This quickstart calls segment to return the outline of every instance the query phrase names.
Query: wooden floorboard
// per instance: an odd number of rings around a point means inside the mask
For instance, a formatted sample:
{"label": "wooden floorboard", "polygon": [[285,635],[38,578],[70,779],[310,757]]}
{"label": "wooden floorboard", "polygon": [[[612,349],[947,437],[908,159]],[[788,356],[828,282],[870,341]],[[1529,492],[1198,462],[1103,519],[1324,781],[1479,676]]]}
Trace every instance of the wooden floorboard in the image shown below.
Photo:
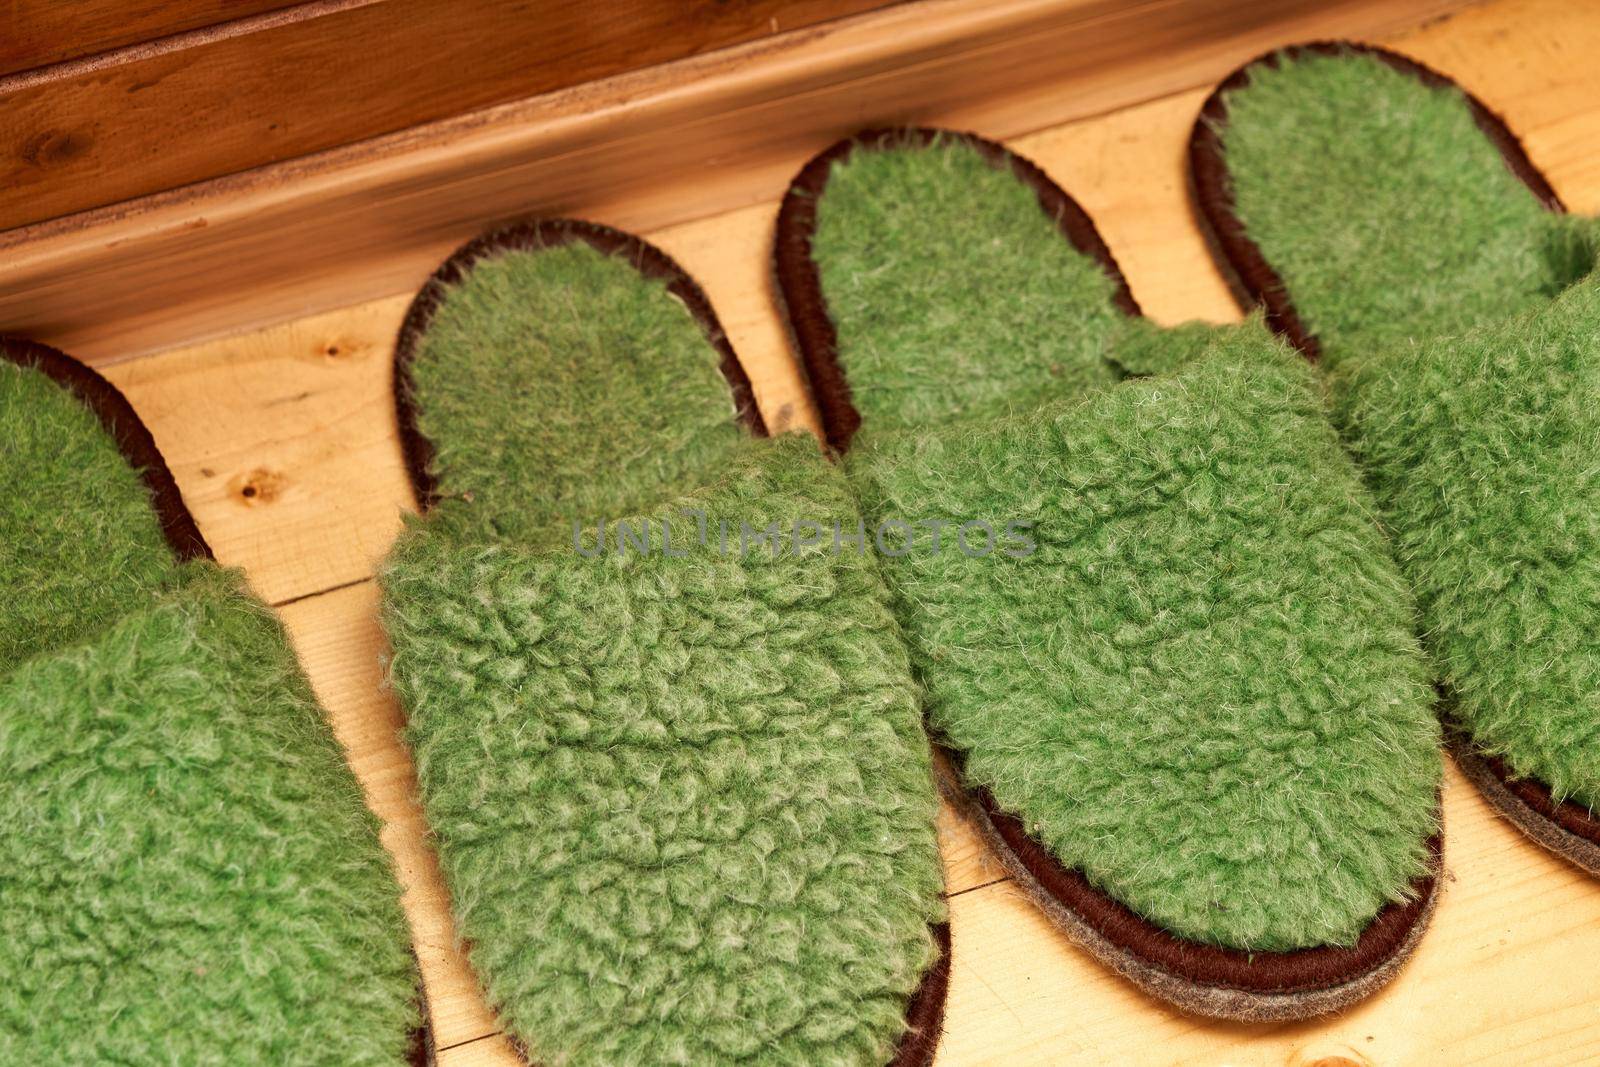
{"label": "wooden floorboard", "polygon": [[[107,370],[149,422],[207,536],[224,562],[242,566],[261,595],[276,603],[377,814],[401,876],[446,1067],[513,1063],[456,944],[445,895],[414,798],[414,773],[397,731],[401,717],[383,682],[384,641],[376,621],[373,572],[410,507],[390,409],[388,360],[405,299],[388,299],[305,318],[265,331],[114,364]],[[1446,786],[1447,878],[1435,927],[1393,987],[1342,1016],[1314,1023],[1255,1027],[1206,1023],[1179,1016],[1149,1000],[1066,943],[1000,873],[969,830],[947,811],[941,824],[956,948],[942,1065],[1122,1063],[1352,1065],[1368,1064],[1571,1063],[1600,1057],[1600,885],[1521,840],[1451,770]],[[1021,137],[1011,143],[1058,179],[1095,217],[1147,312],[1162,322],[1239,317],[1191,219],[1181,151],[1203,91],[1191,91]],[[1462,80],[1503,114],[1575,210],[1600,210],[1600,8],[1551,0],[1496,0],[1391,42]],[[815,427],[775,306],[767,264],[774,204],[764,203],[649,234],[703,281],[750,373],[762,408],[776,426]]]}

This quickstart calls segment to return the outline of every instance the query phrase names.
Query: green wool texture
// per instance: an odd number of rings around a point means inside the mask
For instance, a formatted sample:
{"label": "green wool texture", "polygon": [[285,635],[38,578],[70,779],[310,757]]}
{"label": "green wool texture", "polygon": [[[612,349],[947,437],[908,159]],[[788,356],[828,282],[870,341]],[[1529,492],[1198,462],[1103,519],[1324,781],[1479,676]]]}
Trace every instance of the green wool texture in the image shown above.
{"label": "green wool texture", "polygon": [[7,594],[0,612],[0,791],[0,1063],[403,1065],[416,1023],[416,971],[393,877],[371,815],[273,614],[246,591],[240,575],[207,562],[177,563],[161,539],[146,492],[98,423],[74,397],[36,371],[0,362],[0,437],[6,441],[3,555]]}
{"label": "green wool texture", "polygon": [[174,562],[144,483],[129,466],[92,411],[42,373],[0,359],[0,441],[3,445],[3,502],[0,506],[0,561],[4,565],[5,594],[0,597],[0,672],[8,671],[30,655],[61,648],[100,631],[150,594],[170,586]]}
{"label": "green wool texture", "polygon": [[1543,306],[1469,332],[1418,342],[1389,359],[1353,360],[1336,380],[1339,419],[1384,503],[1402,563],[1414,582],[1425,620],[1425,636],[1452,697],[1451,708],[1480,746],[1548,785],[1557,797],[1600,806],[1600,463],[1600,358],[1600,279],[1590,279]]}
{"label": "green wool texture", "polygon": [[[986,173],[1034,194],[960,144],[933,148],[860,151],[836,168],[819,202],[816,253],[853,394],[862,403],[863,427],[846,462],[868,519],[943,523],[943,544],[882,559],[935,731],[966,756],[964,771],[1066,865],[1150,921],[1191,940],[1263,952],[1352,942],[1385,904],[1403,898],[1426,867],[1440,773],[1429,677],[1414,635],[1414,610],[1356,474],[1326,418],[1315,374],[1256,321],[1231,329],[1192,325],[1169,331],[1110,311],[1110,280],[1066,242],[1034,201],[1029,235],[1001,234],[1019,260],[1049,247],[1055,308],[1019,325],[1008,308],[1013,287],[1032,283],[992,248],[984,203],[996,190]],[[864,234],[942,235],[934,248],[898,248],[869,279],[866,258],[829,258],[858,229]],[[944,402],[968,384],[990,399],[970,413]],[[950,320],[961,321],[960,348],[922,344]],[[837,178],[870,173],[889,176],[872,190],[853,182],[834,200]],[[998,536],[1005,527],[1029,530],[1032,552]],[[985,525],[998,533],[994,551],[983,553]],[[936,384],[917,395],[911,376]]]}
{"label": "green wool texture", "polygon": [[1253,66],[1248,87],[1228,93],[1223,145],[1239,216],[1278,274],[1309,330],[1320,337],[1330,365],[1403,341],[1453,333],[1538,306],[1586,273],[1590,258],[1574,232],[1588,223],[1548,212],[1510,170],[1498,150],[1478,127],[1459,90],[1430,87],[1368,55],[1346,54],[1284,59],[1278,68]]}
{"label": "green wool texture", "polygon": [[855,534],[859,517],[841,473],[806,435],[759,442],[738,428],[715,352],[684,305],[622,260],[576,243],[481,262],[446,298],[441,311],[452,332],[430,331],[413,369],[424,430],[438,445],[442,501],[408,528],[381,574],[394,685],[407,711],[423,803],[469,956],[503,1022],[536,1063],[606,1066],[747,1063],[876,1067],[888,1061],[905,1028],[905,1006],[937,952],[928,927],[943,917],[931,766],[907,654],[872,557],[833,538]]}
{"label": "green wool texture", "polygon": [[647,281],[623,258],[602,254],[586,243],[575,242],[529,254],[505,254],[481,261],[437,310],[410,366],[418,404],[418,430],[435,445],[434,471],[444,495],[471,496],[474,507],[443,510],[434,521],[477,526],[476,534],[525,541],[565,539],[572,519],[588,523],[623,517],[706,482],[748,445],[716,355],[699,326],[662,281]]}
{"label": "green wool texture", "polygon": [[1375,913],[1424,871],[1438,788],[1437,726],[1402,587],[1353,471],[1320,407],[1309,370],[1257,328],[1217,340],[1187,368],[988,424],[885,438],[850,461],[866,513],[1027,523],[1036,549],[1027,556],[920,551],[884,561],[927,690],[930,722],[967,757],[965,769],[1061,860],[1140,914],[1183,937],[1240,948],[1275,951],[1353,941]]}
{"label": "green wool texture", "polygon": [[1372,485],[1421,609],[1423,638],[1451,695],[1448,707],[1478,745],[1565,797],[1591,807],[1600,804],[1600,496],[1600,278],[1592,273],[1599,230],[1593,220],[1549,213],[1514,175],[1475,123],[1459,90],[1428,87],[1368,57],[1347,54],[1285,61],[1279,70],[1254,69],[1248,87],[1229,93],[1224,145],[1242,220],[1325,348],[1337,420]]}
{"label": "green wool texture", "polygon": [[1004,415],[1116,380],[1103,355],[1103,340],[1122,314],[1113,306],[1114,283],[1094,261],[1076,251],[1042,210],[1034,190],[958,141],[926,149],[856,151],[833,167],[818,207],[813,249],[830,315],[841,330],[839,357],[866,435]]}

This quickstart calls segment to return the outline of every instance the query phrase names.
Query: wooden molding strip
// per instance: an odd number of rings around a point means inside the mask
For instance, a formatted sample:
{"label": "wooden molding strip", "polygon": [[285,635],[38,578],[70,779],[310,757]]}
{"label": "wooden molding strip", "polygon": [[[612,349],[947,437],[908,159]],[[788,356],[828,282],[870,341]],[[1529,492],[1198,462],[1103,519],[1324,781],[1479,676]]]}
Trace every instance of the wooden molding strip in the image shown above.
{"label": "wooden molding strip", "polygon": [[0,331],[28,334],[96,362],[118,359],[414,289],[451,248],[492,223],[533,215],[574,214],[640,232],[779,197],[796,168],[818,148],[861,126],[913,122],[972,128],[1001,139],[1206,84],[1273,45],[1331,35],[1360,37],[1385,35],[1468,5],[1459,0],[923,0],[492,108],[326,152],[0,234]]}
{"label": "wooden molding strip", "polygon": [[0,147],[0,229],[26,225],[411,128],[493,105],[566,88],[869,11],[894,0],[580,0],[315,0],[0,78]]}

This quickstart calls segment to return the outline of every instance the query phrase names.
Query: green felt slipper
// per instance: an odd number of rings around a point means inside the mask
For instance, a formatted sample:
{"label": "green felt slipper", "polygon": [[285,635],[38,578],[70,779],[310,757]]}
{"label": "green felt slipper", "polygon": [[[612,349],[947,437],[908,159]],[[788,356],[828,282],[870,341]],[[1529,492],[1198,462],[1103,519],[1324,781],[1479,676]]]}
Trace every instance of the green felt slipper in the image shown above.
{"label": "green felt slipper", "polygon": [[216,566],[147,430],[121,395],[95,372],[51,348],[18,339],[0,339],[0,473],[5,474],[0,516],[0,860],[0,1064],[257,1064],[402,1065],[428,1055],[418,1016],[418,980],[396,884],[372,817],[273,614],[246,591],[239,573]]}
{"label": "green felt slipper", "polygon": [[1259,325],[1162,331],[1147,323],[1088,217],[1033,164],[973,135],[914,129],[866,132],[826,150],[800,173],[781,208],[776,251],[780,288],[834,447],[842,452],[868,518],[887,532],[883,563],[926,695],[926,722],[950,755],[946,784],[1021,884],[1070,937],[1148,991],[1192,1012],[1238,1019],[1293,1019],[1340,1008],[1388,981],[1417,942],[1435,903],[1439,857],[1437,725],[1407,596],[1357,478],[1323,413],[1313,371]]}
{"label": "green felt slipper", "polygon": [[1593,272],[1600,226],[1569,215],[1504,123],[1447,78],[1394,53],[1334,42],[1300,47],[1263,58],[1237,72],[1210,98],[1195,129],[1190,153],[1201,209],[1247,298],[1265,303],[1271,323],[1328,373],[1337,421],[1375,493],[1420,608],[1422,637],[1438,672],[1451,746],[1459,764],[1495,807],[1538,842],[1596,874],[1600,869],[1600,566],[1600,278]]}
{"label": "green felt slipper", "polygon": [[700,288],[660,250],[606,227],[560,219],[502,230],[466,245],[422,289],[403,327],[396,356],[397,408],[409,468],[425,516],[410,523],[381,575],[394,683],[407,713],[423,803],[469,957],[519,1052],[536,1062],[615,1067],[740,1063],[920,1067],[931,1061],[940,1028],[948,969],[932,774],[906,653],[871,556],[834,547],[860,523],[842,477],[806,434],[767,440],[747,381]]}

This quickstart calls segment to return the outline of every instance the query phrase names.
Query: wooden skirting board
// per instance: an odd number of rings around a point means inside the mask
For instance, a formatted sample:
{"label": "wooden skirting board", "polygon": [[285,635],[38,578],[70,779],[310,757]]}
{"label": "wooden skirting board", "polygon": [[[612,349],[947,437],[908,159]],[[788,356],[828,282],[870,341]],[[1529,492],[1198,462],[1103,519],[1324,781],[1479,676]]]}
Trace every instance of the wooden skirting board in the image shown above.
{"label": "wooden skirting board", "polygon": [[[898,0],[448,0],[309,0],[228,18],[211,0],[178,0],[153,12],[124,0],[9,0],[0,19],[0,41],[27,34],[19,44],[44,56],[78,47],[77,31],[159,32],[169,25],[193,28],[0,75],[0,229],[21,226],[349,144],[487,107],[638,70],[883,7]],[[159,20],[118,19],[131,8]],[[110,14],[115,27],[96,26]],[[246,12],[262,0],[244,0]]]}
{"label": "wooden skirting board", "polygon": [[[632,229],[649,230],[773,198],[803,160],[831,140],[863,125],[915,121],[969,128],[1006,138],[1208,84],[1242,61],[1277,44],[1334,34],[1376,38],[1468,5],[1456,0],[919,0],[511,103],[316,154],[0,233],[0,329],[47,340],[94,362],[112,361],[414,289],[449,249],[494,221],[537,214],[577,214]],[[198,126],[170,133],[176,153],[184,136],[207,137]]]}

